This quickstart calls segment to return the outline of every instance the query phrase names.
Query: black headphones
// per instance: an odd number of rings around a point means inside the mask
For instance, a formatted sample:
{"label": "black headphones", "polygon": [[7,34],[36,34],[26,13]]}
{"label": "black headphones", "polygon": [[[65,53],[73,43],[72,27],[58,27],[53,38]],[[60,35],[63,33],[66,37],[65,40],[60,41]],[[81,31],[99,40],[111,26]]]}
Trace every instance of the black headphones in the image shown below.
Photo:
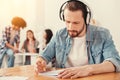
{"label": "black headphones", "polygon": [[60,8],[59,17],[61,20],[65,21],[64,16],[64,12],[66,5],[68,5],[72,2],[78,5],[74,5],[77,6],[79,7],[78,11],[79,9],[82,10],[85,23],[87,26],[89,25],[91,17],[91,11],[89,7],[85,4],[82,2],[78,0],[69,0],[65,2],[64,2]]}

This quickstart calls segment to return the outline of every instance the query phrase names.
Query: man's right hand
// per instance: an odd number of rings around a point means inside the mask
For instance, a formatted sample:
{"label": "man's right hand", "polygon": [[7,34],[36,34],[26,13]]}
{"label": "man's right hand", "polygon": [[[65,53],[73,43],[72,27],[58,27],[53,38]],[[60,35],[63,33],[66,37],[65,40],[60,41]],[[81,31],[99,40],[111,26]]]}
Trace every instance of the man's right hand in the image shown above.
{"label": "man's right hand", "polygon": [[37,73],[46,71],[46,62],[43,58],[39,57],[38,56],[35,66],[35,72]]}
{"label": "man's right hand", "polygon": [[18,53],[19,52],[18,48],[14,47],[13,49],[14,53]]}

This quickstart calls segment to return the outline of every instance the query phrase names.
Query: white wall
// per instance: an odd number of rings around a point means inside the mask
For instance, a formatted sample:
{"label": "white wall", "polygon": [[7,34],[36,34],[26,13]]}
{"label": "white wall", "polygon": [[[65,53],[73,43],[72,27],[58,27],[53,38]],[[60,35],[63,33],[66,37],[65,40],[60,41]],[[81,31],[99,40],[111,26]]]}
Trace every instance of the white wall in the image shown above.
{"label": "white wall", "polygon": [[63,0],[51,0],[53,1],[49,0],[45,0],[45,24],[46,28],[51,28],[54,32],[54,33],[61,28],[63,28],[65,26],[63,22],[63,20],[62,22],[59,18],[59,11],[60,7],[63,2]]}

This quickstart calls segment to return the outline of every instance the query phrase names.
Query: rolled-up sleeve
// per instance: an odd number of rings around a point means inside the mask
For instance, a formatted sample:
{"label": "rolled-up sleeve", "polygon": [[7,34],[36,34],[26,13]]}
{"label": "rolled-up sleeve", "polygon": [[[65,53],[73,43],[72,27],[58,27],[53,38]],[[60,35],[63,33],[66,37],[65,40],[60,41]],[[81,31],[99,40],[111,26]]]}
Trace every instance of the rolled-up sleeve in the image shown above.
{"label": "rolled-up sleeve", "polygon": [[120,58],[118,57],[114,58],[109,58],[104,61],[109,61],[115,66],[115,70],[116,72],[120,72]]}
{"label": "rolled-up sleeve", "polygon": [[116,72],[120,72],[120,57],[118,52],[115,47],[114,43],[112,39],[112,37],[109,32],[110,31],[106,31],[106,40],[104,44],[103,53],[103,55],[105,59],[106,62],[106,60],[112,62],[112,63],[115,67]]}

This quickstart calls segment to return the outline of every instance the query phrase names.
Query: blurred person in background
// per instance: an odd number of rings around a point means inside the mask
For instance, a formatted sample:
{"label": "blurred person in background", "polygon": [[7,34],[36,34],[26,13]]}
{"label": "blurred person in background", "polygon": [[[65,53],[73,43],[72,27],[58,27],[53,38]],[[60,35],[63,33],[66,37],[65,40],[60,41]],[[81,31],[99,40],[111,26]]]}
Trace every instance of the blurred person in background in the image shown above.
{"label": "blurred person in background", "polygon": [[4,56],[7,55],[8,57],[8,67],[13,67],[14,65],[14,58],[15,60],[14,53],[15,53],[19,52],[18,47],[19,49],[20,37],[20,31],[21,27],[22,29],[26,27],[26,22],[23,18],[16,16],[17,17],[13,17],[12,21],[11,19],[11,24],[13,25],[5,27],[3,31],[2,32],[2,38],[0,42],[0,67],[1,67]]}
{"label": "blurred person in background", "polygon": [[[39,44],[39,41],[37,41],[34,35],[34,32],[32,30],[28,30],[26,33],[26,39],[23,44],[22,48],[22,52],[30,53],[34,53],[32,54],[37,53],[37,49]],[[26,56],[25,61],[25,65],[30,65],[31,64],[30,60],[30,56]]]}
{"label": "blurred person in background", "polygon": [[50,41],[53,35],[53,33],[51,29],[45,29],[43,33],[43,37],[42,41],[41,50],[45,50],[44,49]]}
{"label": "blurred person in background", "polygon": [[[46,47],[50,41],[53,35],[53,33],[51,29],[45,29],[43,33],[43,37],[41,46],[39,50],[41,51],[38,53],[42,53],[42,52]],[[54,57],[51,62],[50,67],[52,64],[52,67],[55,67],[55,59],[56,61],[55,57]]]}

